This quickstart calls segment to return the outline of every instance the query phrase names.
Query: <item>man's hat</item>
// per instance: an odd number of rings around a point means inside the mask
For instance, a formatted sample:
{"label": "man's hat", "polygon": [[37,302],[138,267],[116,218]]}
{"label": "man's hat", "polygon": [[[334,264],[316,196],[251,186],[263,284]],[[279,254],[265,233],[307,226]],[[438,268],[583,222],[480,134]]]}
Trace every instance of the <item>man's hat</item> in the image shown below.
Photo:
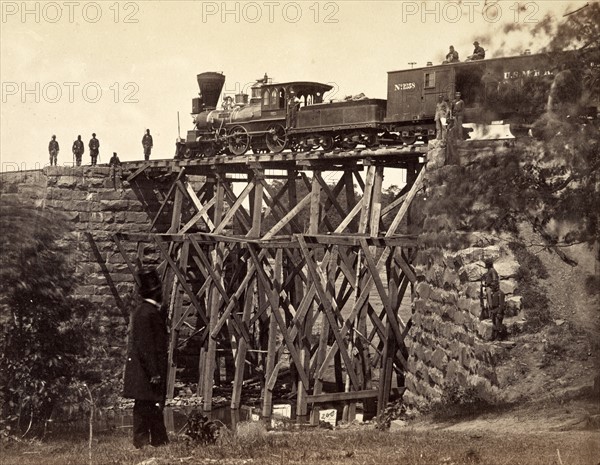
{"label": "man's hat", "polygon": [[476,40],[473,44],[473,45],[478,46],[479,44],[478,40],[477,42]]}
{"label": "man's hat", "polygon": [[53,140],[55,137],[56,139],[56,135],[52,135]]}
{"label": "man's hat", "polygon": [[157,270],[153,267],[149,268],[143,268],[138,271],[139,285],[139,293],[143,296],[148,295],[157,290],[162,286]]}

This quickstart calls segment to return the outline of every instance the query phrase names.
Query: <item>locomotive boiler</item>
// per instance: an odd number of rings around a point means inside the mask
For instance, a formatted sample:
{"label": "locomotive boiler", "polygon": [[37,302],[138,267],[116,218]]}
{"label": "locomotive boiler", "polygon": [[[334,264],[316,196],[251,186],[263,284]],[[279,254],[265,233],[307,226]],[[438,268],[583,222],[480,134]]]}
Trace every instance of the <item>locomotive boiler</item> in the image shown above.
{"label": "locomotive boiler", "polygon": [[324,93],[332,89],[330,85],[313,82],[300,81],[273,84],[266,75],[251,86],[251,95],[241,93],[234,96],[224,96],[221,108],[216,109],[225,81],[225,76],[219,73],[208,72],[197,75],[200,95],[192,101],[193,130],[188,131],[185,143],[179,145],[178,156],[188,158],[213,155],[226,152],[235,155],[242,155],[251,149],[255,154],[268,151],[278,153],[290,146],[291,140],[288,136],[289,129],[296,123],[298,110],[303,106],[322,103]]}

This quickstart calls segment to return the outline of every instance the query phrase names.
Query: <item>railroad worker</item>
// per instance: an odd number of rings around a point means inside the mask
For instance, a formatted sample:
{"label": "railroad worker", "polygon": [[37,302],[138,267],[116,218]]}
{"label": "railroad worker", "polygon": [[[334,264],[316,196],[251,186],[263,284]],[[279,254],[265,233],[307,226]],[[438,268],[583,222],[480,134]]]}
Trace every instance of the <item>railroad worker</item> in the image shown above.
{"label": "railroad worker", "polygon": [[81,139],[81,135],[78,135],[76,140],[74,142],[72,147],[72,151],[75,159],[75,162],[76,166],[81,166],[82,158],[82,156],[84,152],[84,144],[82,140]]}
{"label": "railroad worker", "polygon": [[475,48],[474,49],[473,54],[469,56],[469,60],[480,60],[485,58],[485,50],[480,46],[478,41],[475,41],[473,44]]}
{"label": "railroad worker", "polygon": [[113,167],[121,166],[121,163],[116,152],[113,152],[113,156],[111,158],[109,162],[109,167]]}
{"label": "railroad worker", "polygon": [[48,147],[50,158],[50,166],[54,165],[55,167],[57,163],[57,156],[60,149],[59,148],[59,144],[57,140],[56,139],[56,135],[52,135],[52,137]]}
{"label": "railroad worker", "polygon": [[89,144],[90,153],[91,161],[91,165],[93,166],[97,164],[97,160],[99,155],[99,147],[100,145],[95,133],[92,134],[92,139],[90,139]]}
{"label": "railroad worker", "polygon": [[439,94],[435,112],[436,134],[436,139],[440,140],[444,140],[446,135],[446,122],[448,117],[449,111],[449,107],[447,101],[449,99],[442,94]]}
{"label": "railroad worker", "polygon": [[463,133],[463,126],[462,128],[463,120],[464,106],[464,102],[461,97],[461,93],[456,91],[455,96],[455,100],[453,104],[452,112],[455,122],[456,132],[458,140],[464,140]]}
{"label": "railroad worker", "polygon": [[449,47],[449,51],[447,55],[446,54],[446,59],[444,63],[454,63],[459,62],[459,55],[457,51],[456,52],[454,48],[452,45]]}
{"label": "railroad worker", "polygon": [[490,259],[486,259],[485,264],[487,271],[482,277],[482,284],[486,293],[486,300],[488,312],[493,324],[492,335],[492,340],[500,338],[503,333],[503,326],[502,322],[504,317],[504,295],[500,288],[499,276],[493,265],[493,261]]}
{"label": "railroad worker", "polygon": [[287,122],[288,128],[295,128],[297,121],[297,114],[300,107],[300,100],[292,90],[290,93],[290,98],[288,99],[288,103]]}
{"label": "railroad worker", "polygon": [[150,133],[150,129],[147,129],[145,134],[142,139],[142,144],[144,151],[144,157],[146,161],[148,161],[150,157],[152,148],[153,148],[153,139]]}
{"label": "railroad worker", "polygon": [[128,338],[127,360],[125,369],[123,397],[135,399],[133,411],[133,446],[138,449],[148,445],[157,446],[166,445],[169,441],[164,421],[163,413],[166,391],[168,339],[166,322],[161,312],[162,292],[162,284],[155,268],[143,268],[138,273],[139,293],[143,300],[131,313]]}
{"label": "railroad worker", "polygon": [[122,178],[122,169],[121,162],[116,152],[112,152],[114,153],[109,161],[110,175],[113,179],[116,188],[117,173],[119,178]]}

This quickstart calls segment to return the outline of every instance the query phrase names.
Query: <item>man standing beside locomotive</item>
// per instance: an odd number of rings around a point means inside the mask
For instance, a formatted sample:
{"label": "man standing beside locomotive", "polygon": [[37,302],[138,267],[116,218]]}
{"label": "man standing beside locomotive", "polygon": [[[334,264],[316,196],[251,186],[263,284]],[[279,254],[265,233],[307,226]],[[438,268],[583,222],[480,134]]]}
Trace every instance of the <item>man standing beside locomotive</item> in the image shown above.
{"label": "man standing beside locomotive", "polygon": [[435,112],[436,134],[436,138],[439,140],[445,140],[446,134],[446,123],[449,113],[448,98],[443,95],[444,94],[439,94]]}
{"label": "man standing beside locomotive", "polygon": [[455,98],[455,102],[454,100],[452,111],[455,122],[456,132],[458,140],[464,140],[463,133],[463,128],[462,126],[463,122],[464,102],[461,97],[461,93],[456,91]]}
{"label": "man standing beside locomotive", "polygon": [[50,166],[54,165],[55,167],[57,163],[57,157],[59,150],[59,144],[57,140],[56,139],[56,135],[53,135],[48,147],[50,158]]}
{"label": "man standing beside locomotive", "polygon": [[144,156],[146,161],[148,161],[150,157],[152,148],[153,148],[153,139],[151,135],[150,134],[150,130],[148,129],[147,128],[146,133],[143,137],[142,141],[142,145],[144,150]]}
{"label": "man standing beside locomotive", "polygon": [[99,156],[99,141],[96,137],[96,133],[92,133],[92,138],[89,142],[90,155],[91,159],[91,164],[92,166],[96,165],[98,156]]}
{"label": "man standing beside locomotive", "polygon": [[75,162],[76,166],[81,166],[82,158],[82,156],[84,152],[84,144],[82,140],[81,139],[81,135],[78,135],[77,140],[75,140],[72,147],[72,151],[75,159]]}
{"label": "man standing beside locomotive", "polygon": [[147,268],[139,271],[139,294],[144,300],[131,314],[128,339],[127,360],[125,369],[123,397],[135,399],[133,411],[133,446],[139,449],[148,444],[155,446],[166,445],[169,441],[163,418],[163,411],[166,393],[168,339],[166,322],[161,313],[162,287],[156,268]]}

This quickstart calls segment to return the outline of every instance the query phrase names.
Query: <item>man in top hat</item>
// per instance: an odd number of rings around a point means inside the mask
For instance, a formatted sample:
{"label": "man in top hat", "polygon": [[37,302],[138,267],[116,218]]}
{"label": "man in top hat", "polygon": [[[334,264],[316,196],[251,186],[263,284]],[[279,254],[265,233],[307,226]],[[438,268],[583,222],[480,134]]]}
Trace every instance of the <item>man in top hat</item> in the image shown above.
{"label": "man in top hat", "polygon": [[456,133],[458,140],[463,140],[463,126],[462,128],[463,120],[464,106],[464,102],[461,97],[461,93],[456,91],[455,95],[455,99],[453,103],[452,113],[455,120]]}
{"label": "man in top hat", "polygon": [[76,166],[81,166],[82,158],[82,156],[84,152],[84,144],[82,140],[81,139],[81,135],[78,135],[77,140],[75,140],[72,147],[72,151],[74,155],[75,159]]}
{"label": "man in top hat", "polygon": [[50,158],[50,163],[51,167],[52,165],[56,166],[57,162],[57,157],[59,150],[59,144],[57,140],[55,135],[52,135],[52,139],[49,143],[49,147],[48,147]]}
{"label": "man in top hat", "polygon": [[499,276],[496,270],[494,269],[492,260],[488,258],[484,261],[487,271],[482,277],[482,284],[485,290],[486,296],[487,308],[493,325],[492,336],[492,340],[500,338],[503,332],[503,326],[502,322],[504,317],[504,294],[500,289],[500,283]]}
{"label": "man in top hat", "polygon": [[91,164],[92,166],[97,164],[97,159],[99,155],[99,141],[96,137],[96,133],[92,133],[92,138],[89,142],[90,155],[91,159]]}
{"label": "man in top hat", "polygon": [[150,133],[150,129],[146,129],[146,133],[143,137],[142,141],[142,145],[144,150],[144,156],[146,161],[149,160],[152,148],[153,148],[153,139]]}
{"label": "man in top hat", "polygon": [[468,57],[471,60],[480,60],[485,58],[485,50],[480,46],[478,41],[475,41],[473,44],[475,48],[474,49],[473,54]]}
{"label": "man in top hat", "polygon": [[133,414],[133,446],[139,449],[148,444],[155,446],[166,445],[169,441],[163,418],[163,410],[166,394],[168,338],[166,322],[161,313],[162,285],[155,268],[145,268],[138,272],[139,293],[143,300],[139,306],[131,313],[128,341],[127,359],[125,371],[123,397],[135,399]]}

